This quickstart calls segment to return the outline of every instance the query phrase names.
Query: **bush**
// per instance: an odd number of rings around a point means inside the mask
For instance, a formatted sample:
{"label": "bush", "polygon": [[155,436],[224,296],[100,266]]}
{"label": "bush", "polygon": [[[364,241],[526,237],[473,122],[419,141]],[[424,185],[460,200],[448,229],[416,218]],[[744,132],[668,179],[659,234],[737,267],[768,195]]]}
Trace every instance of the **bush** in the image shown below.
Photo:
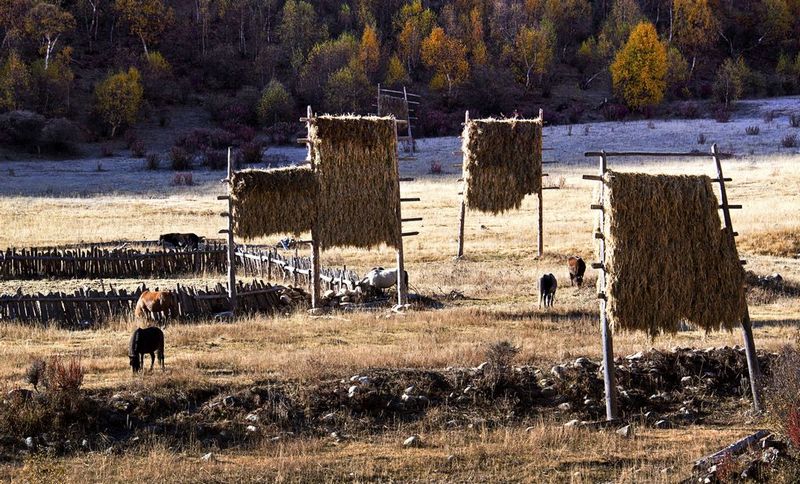
{"label": "bush", "polygon": [[798,146],[797,137],[797,135],[793,134],[785,136],[782,140],[781,143],[784,148],[794,148]]}
{"label": "bush", "polygon": [[754,126],[747,126],[745,130],[747,135],[755,136],[760,134],[760,127],[758,126],[752,125]]}
{"label": "bush", "polygon": [[135,142],[139,140],[139,136],[137,130],[130,128],[125,130],[123,137],[127,148],[130,149]]}
{"label": "bush", "polygon": [[223,170],[227,169],[227,151],[223,150],[207,149],[203,155],[203,164],[207,167],[212,170]]}
{"label": "bush", "polygon": [[137,158],[141,158],[145,156],[146,152],[146,148],[144,142],[140,140],[136,140],[130,147],[132,155]]}
{"label": "bush", "polygon": [[697,137],[697,142],[699,145],[703,145],[706,144],[707,140],[707,138],[705,134],[703,133],[699,133]]}
{"label": "bush", "polygon": [[145,168],[150,171],[154,171],[159,169],[160,165],[160,158],[158,154],[154,153],[147,153],[145,160]]}
{"label": "bush", "polygon": [[179,137],[174,146],[179,147],[191,154],[204,152],[208,149],[224,149],[233,145],[235,139],[233,134],[227,131],[220,129],[209,129],[197,128]]}
{"label": "bush", "polygon": [[724,104],[726,108],[735,101],[741,98],[744,91],[746,81],[750,76],[750,71],[743,59],[740,57],[736,60],[727,57],[718,70],[716,79],[714,83],[714,94],[718,101]]}
{"label": "bush", "polygon": [[791,127],[796,128],[800,128],[800,115],[794,114],[793,114],[789,116],[789,122]]}
{"label": "bush", "polygon": [[271,125],[281,121],[291,121],[294,104],[290,94],[282,84],[276,80],[272,80],[263,90],[258,104],[258,111],[259,121],[264,124]]}
{"label": "bush", "polygon": [[680,107],[679,113],[682,118],[689,119],[695,119],[700,117],[699,108],[697,104],[692,102],[684,104]]}
{"label": "bush", "polygon": [[263,148],[262,144],[257,142],[250,142],[244,143],[241,147],[241,152],[242,162],[245,164],[258,164],[262,162]]}
{"label": "bush", "polygon": [[190,186],[194,185],[193,181],[193,177],[192,173],[176,173],[173,175],[173,179],[171,183],[172,186]]}
{"label": "bush", "polygon": [[63,118],[56,118],[48,121],[42,130],[40,138],[42,146],[49,151],[60,153],[74,153],[77,149],[77,142],[81,139],[79,127],[71,121]]}
{"label": "bush", "polygon": [[442,174],[442,171],[443,172],[441,163],[436,161],[432,161],[431,160],[429,173],[432,174]]}
{"label": "bush", "polygon": [[137,118],[142,103],[143,91],[140,72],[135,68],[131,68],[126,72],[120,72],[109,76],[95,88],[96,108],[101,117],[111,128],[110,136],[114,137],[119,127],[132,124]]}
{"label": "bush", "polygon": [[619,121],[624,120],[628,116],[629,112],[628,108],[625,105],[612,103],[607,103],[603,108],[603,112],[604,118],[608,121]]}
{"label": "bush", "polygon": [[103,143],[100,147],[100,152],[102,157],[112,157],[114,154],[112,145],[109,143]]}
{"label": "bush", "polygon": [[169,156],[171,163],[171,169],[175,171],[186,170],[191,169],[191,154],[181,147],[177,146],[173,146],[170,150]]}
{"label": "bush", "polygon": [[65,359],[58,356],[53,356],[48,361],[45,366],[43,374],[44,378],[43,383],[49,392],[55,391],[60,392],[77,392],[83,383],[84,373],[79,357],[72,357]]}
{"label": "bush", "polygon": [[800,412],[800,353],[796,346],[786,346],[780,351],[776,360],[771,364],[771,377],[765,388],[765,398],[770,429],[783,436],[788,437],[795,448],[800,450]]}
{"label": "bush", "polygon": [[38,358],[32,361],[25,374],[25,382],[33,386],[34,390],[38,390],[38,385],[43,382],[44,384],[46,363],[42,358]]}
{"label": "bush", "polygon": [[0,140],[10,144],[22,146],[29,148],[35,147],[40,137],[42,131],[45,125],[45,118],[38,114],[28,111],[11,111],[11,112],[0,115]]}
{"label": "bush", "polygon": [[724,105],[715,111],[714,115],[714,119],[719,123],[726,123],[730,121],[731,116],[731,112]]}
{"label": "bush", "polygon": [[280,122],[271,126],[265,130],[270,145],[295,145],[295,141],[297,137],[297,134],[300,129],[299,124],[296,123]]}

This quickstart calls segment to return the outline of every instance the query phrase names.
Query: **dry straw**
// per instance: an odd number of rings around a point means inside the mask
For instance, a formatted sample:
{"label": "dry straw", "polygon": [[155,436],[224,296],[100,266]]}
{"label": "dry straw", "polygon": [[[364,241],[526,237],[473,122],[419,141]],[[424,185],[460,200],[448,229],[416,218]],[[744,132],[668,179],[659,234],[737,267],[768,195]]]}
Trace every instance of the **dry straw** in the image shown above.
{"label": "dry straw", "polygon": [[721,227],[717,201],[710,179],[704,176],[671,176],[608,172],[605,181],[605,229],[608,311],[614,329],[645,331],[654,336],[660,333],[675,333],[684,319],[707,331],[723,328],[729,330],[742,319],[746,306],[744,289],[743,272],[731,234]]}
{"label": "dry straw", "polygon": [[317,239],[323,249],[336,246],[368,248],[384,244],[397,247],[400,242],[401,226],[397,216],[400,202],[396,153],[395,120],[391,117],[326,116],[315,117],[311,120],[308,134],[312,144],[312,154],[318,176],[319,190]]}
{"label": "dry straw", "polygon": [[234,172],[232,182],[234,229],[235,235],[245,238],[252,238],[285,233],[299,234],[310,230],[314,220],[317,186],[314,174],[309,168],[287,168],[270,170],[246,170]]}
{"label": "dry straw", "polygon": [[529,194],[538,193],[541,189],[542,165],[542,121],[538,119],[531,120],[513,119],[485,119],[481,120],[469,120],[464,127],[463,138],[463,167],[466,184],[466,199],[467,207],[481,211],[496,214],[520,207],[524,197]]}

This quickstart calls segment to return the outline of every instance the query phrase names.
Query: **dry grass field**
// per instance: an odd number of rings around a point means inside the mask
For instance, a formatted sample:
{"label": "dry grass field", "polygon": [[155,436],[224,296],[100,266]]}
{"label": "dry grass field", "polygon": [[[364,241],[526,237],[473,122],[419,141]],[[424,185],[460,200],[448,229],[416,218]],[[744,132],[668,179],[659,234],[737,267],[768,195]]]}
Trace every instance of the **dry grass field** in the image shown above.
{"label": "dry grass field", "polygon": [[[458,210],[456,175],[424,176],[403,186],[403,196],[419,196],[423,202],[404,205],[404,216],[423,216],[419,236],[406,240],[407,267],[413,292],[443,298],[446,309],[399,314],[375,312],[242,318],[232,323],[173,324],[165,328],[167,372],[131,378],[126,356],[128,336],[138,322],[122,318],[99,330],[76,332],[0,324],[0,387],[20,387],[25,369],[33,358],[54,355],[80,355],[86,372],[84,387],[98,391],[157,391],[158,387],[243,388],[264,381],[294,382],[302,386],[328,379],[347,378],[367,368],[438,369],[475,366],[484,361],[487,344],[506,339],[522,349],[513,363],[544,368],[582,356],[597,360],[601,355],[593,272],[582,289],[570,287],[565,259],[574,253],[592,261],[593,183],[581,180],[582,173],[595,173],[596,167],[590,163],[549,168],[550,180],[563,188],[545,192],[545,256],[535,259],[535,199],[526,200],[521,211],[497,217],[468,213],[465,259],[453,261]],[[760,427],[760,422],[747,416],[748,402],[744,401],[712,423],[668,430],[641,429],[633,440],[608,432],[567,429],[547,415],[515,421],[514,425],[493,427],[479,425],[449,429],[436,423],[435,414],[417,422],[398,421],[380,431],[357,431],[345,442],[336,444],[326,436],[287,436],[217,451],[214,461],[199,460],[209,450],[198,443],[175,448],[166,436],[152,435],[125,453],[90,452],[67,456],[5,460],[0,479],[24,482],[128,482],[145,478],[158,482],[317,482],[366,481],[673,482],[689,475],[692,461]],[[219,185],[209,182],[174,193],[123,193],[94,196],[0,196],[0,246],[26,247],[90,241],[151,239],[162,231],[191,231],[212,237],[221,227]],[[730,201],[745,207],[733,214],[742,255],[756,274],[780,273],[788,284],[800,286],[800,217],[800,157],[776,156],[726,162]],[[757,347],[772,351],[798,340],[800,298],[779,297],[750,304]],[[650,339],[644,334],[615,334],[615,353],[625,355],[651,348],[730,346],[741,344],[741,334],[686,332]],[[39,281],[0,281],[1,293],[28,292],[100,286],[170,285],[176,281],[104,280]],[[393,252],[385,251],[339,250],[323,253],[323,264],[365,271],[376,265],[393,266]],[[711,161],[628,161],[618,169],[654,172],[713,174]],[[537,310],[536,279],[544,272],[556,273],[560,285],[554,310]],[[421,434],[424,447],[405,449],[401,442],[412,433]],[[454,290],[465,294],[466,300],[447,301],[443,297]],[[212,277],[181,283],[217,282]]]}

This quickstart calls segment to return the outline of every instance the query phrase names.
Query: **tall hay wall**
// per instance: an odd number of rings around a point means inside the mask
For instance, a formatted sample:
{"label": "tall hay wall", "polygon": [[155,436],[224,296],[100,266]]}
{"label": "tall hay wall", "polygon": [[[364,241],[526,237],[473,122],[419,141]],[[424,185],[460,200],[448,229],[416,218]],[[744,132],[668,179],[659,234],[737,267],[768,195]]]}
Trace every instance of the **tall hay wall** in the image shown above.
{"label": "tall hay wall", "polygon": [[401,229],[397,214],[400,205],[399,182],[396,154],[395,120],[391,117],[319,116],[309,122],[309,137],[319,185],[317,239],[322,249],[336,246],[347,247],[371,248],[383,243],[397,248],[400,243]]}
{"label": "tall hay wall", "polygon": [[607,281],[605,290],[608,300],[608,315],[615,330],[641,330],[653,335],[676,332],[682,320],[686,320],[707,331],[731,328],[741,321],[746,307],[743,272],[731,233],[721,227],[717,201],[710,179],[705,176],[673,176],[610,172],[605,177],[606,188],[604,204]]}
{"label": "tall hay wall", "polygon": [[513,119],[483,119],[467,121],[463,133],[463,168],[466,185],[466,203],[468,208],[487,213],[497,214],[513,209],[518,209],[526,195],[541,191],[542,163],[542,121],[538,119],[531,120]]}
{"label": "tall hay wall", "polygon": [[308,168],[287,168],[270,170],[242,170],[233,173],[232,186],[234,232],[236,236],[250,239],[280,233],[290,233],[297,234],[310,231],[315,219],[317,196],[317,184],[315,174]]}

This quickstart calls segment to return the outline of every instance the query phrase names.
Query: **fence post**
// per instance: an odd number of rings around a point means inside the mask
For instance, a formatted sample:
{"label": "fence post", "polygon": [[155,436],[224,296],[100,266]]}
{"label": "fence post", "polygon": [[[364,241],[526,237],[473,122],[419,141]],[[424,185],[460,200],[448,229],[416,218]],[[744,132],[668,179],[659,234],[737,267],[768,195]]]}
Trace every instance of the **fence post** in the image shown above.
{"label": "fence post", "polygon": [[227,157],[228,164],[227,171],[228,203],[228,210],[227,214],[228,222],[227,235],[228,253],[228,269],[227,273],[228,277],[228,295],[230,302],[230,311],[235,314],[237,304],[236,297],[235,252],[233,225],[233,170],[233,162],[231,154],[231,148],[229,147]]}

